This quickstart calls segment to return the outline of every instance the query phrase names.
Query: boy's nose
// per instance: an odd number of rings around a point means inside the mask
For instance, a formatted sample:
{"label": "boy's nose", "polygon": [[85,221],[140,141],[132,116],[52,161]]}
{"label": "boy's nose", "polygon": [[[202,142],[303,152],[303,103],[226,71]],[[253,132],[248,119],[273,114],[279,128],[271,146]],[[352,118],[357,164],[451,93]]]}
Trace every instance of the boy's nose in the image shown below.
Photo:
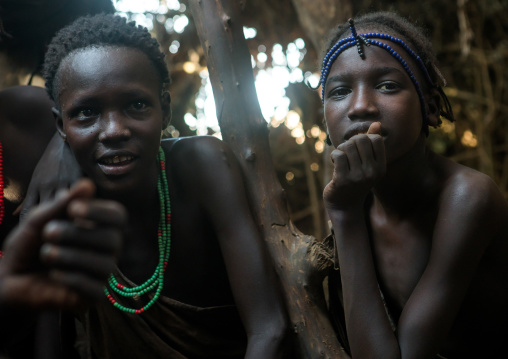
{"label": "boy's nose", "polygon": [[120,141],[128,139],[130,137],[131,133],[126,121],[125,117],[121,114],[117,112],[108,112],[102,116],[101,121],[102,122],[101,131],[99,135],[99,140],[103,142],[110,141]]}
{"label": "boy's nose", "polygon": [[370,89],[362,88],[354,90],[351,96],[351,100],[348,112],[348,117],[351,119],[355,119],[376,117],[379,113],[379,111],[376,103],[374,91]]}

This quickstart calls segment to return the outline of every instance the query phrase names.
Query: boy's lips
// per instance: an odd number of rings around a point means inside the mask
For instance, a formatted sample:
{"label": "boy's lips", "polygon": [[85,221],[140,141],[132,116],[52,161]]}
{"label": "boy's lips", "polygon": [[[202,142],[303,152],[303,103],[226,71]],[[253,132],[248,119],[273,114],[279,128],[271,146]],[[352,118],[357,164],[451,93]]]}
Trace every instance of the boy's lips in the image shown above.
{"label": "boy's lips", "polygon": [[359,123],[355,123],[350,127],[349,127],[345,133],[344,138],[345,141],[349,140],[352,137],[358,134],[365,134],[367,133],[372,122],[357,122]]}
{"label": "boy's lips", "polygon": [[102,159],[102,163],[106,165],[110,165],[115,164],[115,165],[121,163],[131,161],[133,158],[133,156],[127,155],[123,155],[121,156],[115,156]]}
{"label": "boy's lips", "polygon": [[104,174],[109,175],[122,175],[128,172],[134,164],[135,160],[135,156],[129,153],[119,153],[115,154],[110,154],[101,156],[97,161],[98,165],[101,169]]}

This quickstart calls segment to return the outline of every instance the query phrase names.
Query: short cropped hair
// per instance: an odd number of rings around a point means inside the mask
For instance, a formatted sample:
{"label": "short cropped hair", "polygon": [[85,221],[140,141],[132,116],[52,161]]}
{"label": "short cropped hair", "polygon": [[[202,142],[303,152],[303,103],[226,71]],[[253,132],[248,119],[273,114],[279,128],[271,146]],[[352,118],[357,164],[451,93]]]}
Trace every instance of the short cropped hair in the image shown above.
{"label": "short cropped hair", "polygon": [[57,76],[61,63],[68,55],[77,50],[91,47],[114,46],[138,49],[146,55],[153,64],[158,72],[160,77],[161,96],[168,91],[168,86],[170,82],[169,73],[164,59],[164,55],[159,48],[159,43],[150,34],[146,28],[131,22],[120,16],[105,14],[94,15],[80,18],[68,26],[61,29],[55,36],[48,47],[43,68],[43,76],[46,83],[46,88],[51,98],[58,106],[58,99]]}

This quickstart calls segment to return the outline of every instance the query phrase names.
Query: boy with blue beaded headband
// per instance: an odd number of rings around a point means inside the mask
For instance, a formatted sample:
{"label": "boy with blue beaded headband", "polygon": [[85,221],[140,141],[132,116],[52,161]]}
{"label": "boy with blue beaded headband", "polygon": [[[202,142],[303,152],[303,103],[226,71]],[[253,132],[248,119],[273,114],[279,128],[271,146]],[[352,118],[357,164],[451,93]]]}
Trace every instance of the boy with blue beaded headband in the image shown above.
{"label": "boy with blue beaded headband", "polygon": [[498,358],[508,331],[505,324],[508,317],[508,265],[505,260],[508,253],[508,205],[491,178],[432,153],[426,145],[428,126],[439,126],[441,116],[453,120],[451,108],[442,89],[445,83],[439,71],[429,42],[419,28],[393,13],[380,12],[365,15],[340,26],[331,42],[323,62],[321,81],[325,119],[334,149],[331,156],[334,166],[333,178],[324,190],[324,201],[333,229],[340,271],[330,277],[332,317],[336,320],[342,343],[354,358],[462,358],[469,357]]}
{"label": "boy with blue beaded headband", "polygon": [[239,167],[234,156],[226,145],[213,137],[201,137],[161,140],[161,132],[169,122],[169,75],[157,43],[145,28],[137,27],[120,17],[100,15],[80,19],[57,34],[49,47],[44,68],[47,89],[56,104],[55,112],[58,130],[70,147],[84,174],[96,184],[99,197],[117,201],[124,205],[129,215],[117,269],[111,276],[102,301],[81,315],[89,345],[83,357],[114,358],[127,357],[172,358],[283,358],[287,320],[276,278],[250,213]]}

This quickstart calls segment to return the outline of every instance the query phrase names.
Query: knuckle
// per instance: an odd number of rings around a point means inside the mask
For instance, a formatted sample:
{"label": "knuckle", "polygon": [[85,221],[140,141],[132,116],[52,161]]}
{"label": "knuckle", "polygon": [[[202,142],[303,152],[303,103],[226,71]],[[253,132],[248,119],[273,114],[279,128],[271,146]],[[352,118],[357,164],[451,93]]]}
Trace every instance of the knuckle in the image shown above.
{"label": "knuckle", "polygon": [[44,239],[48,242],[55,243],[62,242],[68,233],[69,228],[64,221],[58,220],[52,220],[45,225],[43,229],[43,235]]}
{"label": "knuckle", "polygon": [[48,264],[51,264],[57,261],[58,261],[59,257],[61,257],[61,253],[60,249],[56,246],[48,243],[41,245],[40,253],[40,257],[42,261]]}
{"label": "knuckle", "polygon": [[86,201],[82,199],[74,199],[69,203],[68,208],[68,212],[69,216],[74,217],[79,217],[84,218],[88,217],[88,216],[90,212],[90,205],[89,201]]}
{"label": "knuckle", "polygon": [[342,161],[347,160],[347,156],[345,152],[340,150],[334,150],[331,155],[334,162],[338,162]]}
{"label": "knuckle", "polygon": [[355,150],[356,150],[356,141],[359,139],[352,139],[343,144],[343,148],[344,152],[349,152]]}
{"label": "knuckle", "polygon": [[365,145],[369,144],[370,140],[371,139],[367,136],[369,135],[361,134],[360,136],[359,134],[355,140],[358,145]]}
{"label": "knuckle", "polygon": [[364,176],[368,181],[368,179],[372,179],[376,177],[377,176],[377,172],[374,168],[370,167],[368,167],[364,169]]}
{"label": "knuckle", "polygon": [[363,171],[356,169],[352,169],[354,170],[351,170],[348,177],[349,177],[349,181],[355,183],[360,182],[364,180],[364,175]]}

